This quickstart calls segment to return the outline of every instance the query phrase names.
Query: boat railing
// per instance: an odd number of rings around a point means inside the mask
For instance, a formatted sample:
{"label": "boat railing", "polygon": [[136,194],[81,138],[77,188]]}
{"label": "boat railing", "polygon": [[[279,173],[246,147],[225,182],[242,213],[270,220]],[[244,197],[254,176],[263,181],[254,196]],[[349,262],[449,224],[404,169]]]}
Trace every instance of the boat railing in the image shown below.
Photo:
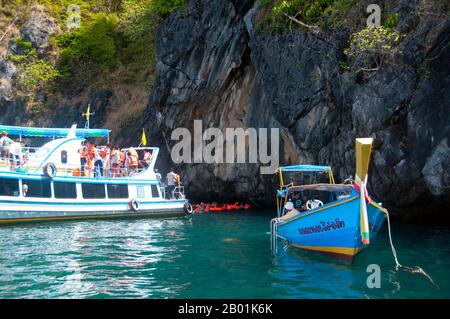
{"label": "boat railing", "polygon": [[160,184],[160,191],[163,199],[166,199],[166,195],[165,186]]}
{"label": "boat railing", "polygon": [[185,198],[184,191],[184,186],[179,185],[175,187],[172,193],[172,198],[180,199],[184,199]]}
{"label": "boat railing", "polygon": [[[92,164],[91,168],[86,164],[83,169],[81,165],[65,164],[56,164],[57,172],[57,176],[91,177],[108,178],[118,178],[131,177],[145,172],[148,169],[140,166],[135,169],[130,169],[126,167],[122,167],[114,169],[112,167],[100,169],[101,168]],[[0,162],[0,166],[7,167],[8,171],[20,173],[43,173],[45,164],[37,168],[35,163],[31,164],[27,162],[23,162],[5,161],[1,158]]]}

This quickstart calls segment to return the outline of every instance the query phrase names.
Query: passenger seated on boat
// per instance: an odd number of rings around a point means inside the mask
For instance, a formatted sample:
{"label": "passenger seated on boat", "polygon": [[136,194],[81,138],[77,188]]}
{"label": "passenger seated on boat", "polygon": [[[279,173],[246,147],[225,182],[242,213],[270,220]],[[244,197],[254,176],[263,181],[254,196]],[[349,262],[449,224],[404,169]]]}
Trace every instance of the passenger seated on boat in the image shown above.
{"label": "passenger seated on boat", "polygon": [[294,195],[292,199],[293,205],[294,203],[294,208],[297,209],[301,209],[303,203],[301,198],[301,194],[297,192],[298,193],[294,193]]}
{"label": "passenger seated on boat", "polygon": [[283,220],[285,220],[293,217],[299,214],[300,214],[300,212],[294,208],[294,204],[290,201],[289,201],[285,204],[284,208],[286,212],[283,216],[278,219]]}
{"label": "passenger seated on boat", "polygon": [[27,184],[23,184],[22,187],[22,193],[25,198],[27,195],[28,190],[28,186]]}
{"label": "passenger seated on boat", "polygon": [[301,195],[301,199],[302,203],[301,207],[299,208],[300,212],[304,212],[308,210],[307,206],[308,198],[306,195],[307,194],[302,193]]}

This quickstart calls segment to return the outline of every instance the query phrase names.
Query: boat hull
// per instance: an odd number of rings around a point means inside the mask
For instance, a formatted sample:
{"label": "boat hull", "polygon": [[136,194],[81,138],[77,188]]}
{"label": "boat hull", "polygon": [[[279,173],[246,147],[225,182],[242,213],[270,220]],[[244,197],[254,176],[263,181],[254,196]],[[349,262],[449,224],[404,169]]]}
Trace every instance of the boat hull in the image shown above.
{"label": "boat hull", "polygon": [[[312,210],[277,224],[277,235],[287,241],[292,246],[296,248],[323,253],[347,262],[352,262],[354,257],[362,250],[369,247],[361,242],[360,221],[360,199],[358,195],[351,198],[335,202]],[[385,219],[385,216],[381,207],[373,203],[367,205],[370,233],[370,241],[374,240]]]}
{"label": "boat hull", "polygon": [[81,202],[77,203],[61,202],[41,202],[43,201],[30,202],[10,201],[0,200],[0,225],[29,222],[60,220],[100,219],[113,218],[150,218],[177,217],[186,215],[184,208],[185,200],[172,200],[141,202],[138,210],[131,209],[128,202],[119,201],[106,203],[96,202]]}

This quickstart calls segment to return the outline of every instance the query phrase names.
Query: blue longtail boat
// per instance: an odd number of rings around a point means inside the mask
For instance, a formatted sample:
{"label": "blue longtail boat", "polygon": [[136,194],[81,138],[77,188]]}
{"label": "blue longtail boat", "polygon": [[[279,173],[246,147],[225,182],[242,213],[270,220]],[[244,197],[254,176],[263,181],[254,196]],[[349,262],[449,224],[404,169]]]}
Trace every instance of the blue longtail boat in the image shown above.
{"label": "blue longtail boat", "polygon": [[[279,238],[285,241],[289,245],[300,249],[320,252],[351,263],[354,258],[360,251],[369,246],[382,226],[387,213],[380,203],[373,201],[367,193],[367,174],[373,139],[369,138],[357,138],[356,143],[356,172],[355,181],[350,180],[343,184],[335,184],[331,168],[327,166],[301,165],[279,167],[278,172],[280,179],[280,188],[277,192],[277,203],[278,217],[271,220],[272,243],[276,248],[276,239]],[[325,176],[328,182],[324,183],[312,183],[305,185],[296,185],[295,181],[285,184],[284,175],[293,172],[302,173],[311,176]]]}

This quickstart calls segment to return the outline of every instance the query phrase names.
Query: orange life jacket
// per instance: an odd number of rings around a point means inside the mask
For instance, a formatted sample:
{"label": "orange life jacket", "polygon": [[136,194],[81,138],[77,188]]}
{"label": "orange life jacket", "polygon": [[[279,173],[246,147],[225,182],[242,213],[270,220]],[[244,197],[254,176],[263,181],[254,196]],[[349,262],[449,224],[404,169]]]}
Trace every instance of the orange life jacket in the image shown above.
{"label": "orange life jacket", "polygon": [[130,160],[130,166],[137,166],[138,164],[138,157],[137,159],[136,155],[132,154],[129,156]]}
{"label": "orange life jacket", "polygon": [[101,155],[101,156],[104,160],[108,154],[109,149],[107,148],[103,148],[100,155]]}
{"label": "orange life jacket", "polygon": [[83,158],[87,158],[88,153],[86,152],[88,151],[86,146],[81,146],[80,151],[79,149],[80,157]]}
{"label": "orange life jacket", "polygon": [[94,146],[91,144],[88,149],[88,154],[90,158],[90,159],[94,159],[95,157],[95,151],[96,151]]}

